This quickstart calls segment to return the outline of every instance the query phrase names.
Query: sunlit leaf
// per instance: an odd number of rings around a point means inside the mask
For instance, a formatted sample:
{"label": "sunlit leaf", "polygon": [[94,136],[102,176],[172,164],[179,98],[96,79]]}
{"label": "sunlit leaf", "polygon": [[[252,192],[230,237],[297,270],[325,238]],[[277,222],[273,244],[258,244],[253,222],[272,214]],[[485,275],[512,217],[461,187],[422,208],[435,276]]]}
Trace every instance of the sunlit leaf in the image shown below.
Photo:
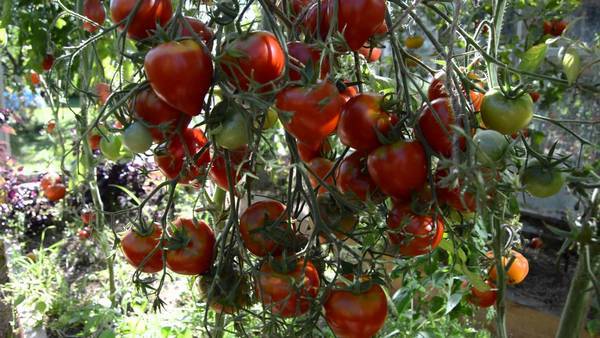
{"label": "sunlit leaf", "polygon": [[523,56],[520,64],[518,69],[529,72],[534,72],[541,64],[545,58],[548,46],[544,43],[533,46],[527,50]]}
{"label": "sunlit leaf", "polygon": [[581,70],[581,62],[580,57],[576,49],[570,46],[566,51],[562,61],[563,70],[567,78],[568,83],[571,84],[576,80]]}

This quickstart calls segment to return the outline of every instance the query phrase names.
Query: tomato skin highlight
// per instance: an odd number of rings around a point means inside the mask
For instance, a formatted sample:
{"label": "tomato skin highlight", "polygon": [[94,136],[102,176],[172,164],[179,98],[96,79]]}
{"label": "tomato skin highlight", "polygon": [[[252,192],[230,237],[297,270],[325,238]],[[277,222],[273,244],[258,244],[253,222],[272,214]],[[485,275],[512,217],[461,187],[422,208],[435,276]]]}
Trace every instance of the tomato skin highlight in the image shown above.
{"label": "tomato skin highlight", "polygon": [[[439,98],[431,102],[431,108],[426,105],[420,118],[418,123],[421,131],[430,147],[438,153],[445,157],[451,157],[453,149],[454,130],[450,127],[456,124],[456,120],[455,115],[451,107],[449,99],[445,98]],[[461,135],[458,139],[458,148],[464,150],[467,141]]]}
{"label": "tomato skin highlight", "polygon": [[154,141],[158,143],[162,142],[173,135],[177,127],[186,128],[191,120],[191,116],[187,115],[172,107],[158,97],[151,88],[147,88],[139,93],[135,98],[134,103],[135,116],[143,122],[148,127]]}
{"label": "tomato skin highlight", "polygon": [[262,264],[256,284],[257,293],[261,302],[275,314],[287,318],[300,316],[306,313],[317,296],[320,283],[318,272],[312,262],[308,261],[298,260],[293,270],[286,272],[277,272],[271,264],[267,262]]}
{"label": "tomato skin highlight", "polygon": [[[313,149],[317,149],[326,137],[336,129],[342,108],[343,101],[336,87],[332,84],[328,82],[323,82],[316,85],[308,87],[287,87],[276,96],[276,106],[280,113],[280,118],[286,130],[291,134],[299,141],[304,143]],[[290,112],[292,116],[285,116],[284,112]]]}
{"label": "tomato skin highlight", "polygon": [[387,219],[387,226],[394,231],[388,233],[391,242],[399,247],[399,252],[405,256],[417,256],[430,253],[437,247],[443,238],[444,226],[442,219],[439,216],[435,222],[431,216],[417,215],[411,212],[408,207],[396,205],[390,212]]}
{"label": "tomato skin highlight", "polygon": [[424,149],[418,141],[409,141],[411,142],[398,141],[396,143],[379,147],[369,154],[367,162],[369,174],[375,183],[383,193],[400,200],[410,199],[412,193],[421,190],[426,183],[427,175],[427,161]]}
{"label": "tomato skin highlight", "polygon": [[[142,40],[152,35],[156,27],[157,22],[162,26],[166,24],[171,18],[173,14],[171,0],[141,0],[141,4],[130,24],[127,31],[128,36],[132,39],[137,40]],[[136,7],[137,0],[111,0],[110,5],[110,9],[112,20],[116,23],[120,23],[120,28],[125,29],[125,21],[131,12]]]}
{"label": "tomato skin highlight", "polygon": [[361,293],[354,293],[348,290],[332,290],[324,304],[324,315],[327,322],[337,337],[350,338],[354,338],[373,337],[383,326],[387,317],[387,299],[381,286],[377,284],[373,284],[369,289]]}
{"label": "tomato skin highlight", "polygon": [[224,46],[225,50],[220,61],[220,66],[225,74],[229,77],[231,84],[243,91],[248,91],[252,83],[256,83],[260,86],[259,91],[269,90],[271,87],[268,83],[281,77],[285,68],[285,54],[278,40],[272,33],[264,31],[256,31],[235,40],[228,45]]}
{"label": "tomato skin highlight", "polygon": [[104,7],[100,0],[85,0],[83,6],[83,15],[98,25],[97,26],[89,22],[85,21],[83,23],[83,29],[89,32],[89,33],[93,33],[97,31],[99,27],[98,26],[102,26],[105,20],[106,16],[105,8]]}
{"label": "tomato skin highlight", "polygon": [[178,42],[166,42],[151,49],[146,55],[144,63],[144,68],[149,81],[157,96],[171,106],[191,116],[195,116],[201,113],[204,103],[204,98],[208,91],[213,77],[213,67],[210,54],[193,40],[183,40]]}
{"label": "tomato skin highlight", "polygon": [[[140,267],[143,261],[152,251],[159,244],[162,233],[162,227],[157,223],[152,224],[152,232],[145,236],[143,236],[132,230],[127,231],[125,235],[121,239],[120,245],[127,262],[136,268]],[[143,267],[139,270],[143,272],[152,273],[160,272],[163,268],[163,254],[161,249],[158,249],[145,263]]]}
{"label": "tomato skin highlight", "polygon": [[213,254],[214,248],[216,241],[213,230],[203,221],[195,221],[191,219],[180,217],[173,222],[174,227],[185,234],[189,241],[184,247],[167,251],[166,260],[167,267],[174,272],[185,275],[196,275],[206,273],[211,267],[214,259]]}
{"label": "tomato skin highlight", "polygon": [[340,117],[337,130],[337,134],[340,140],[343,144],[360,151],[371,151],[381,145],[376,130],[383,135],[387,134],[392,128],[392,121],[389,114],[381,110],[381,102],[383,98],[377,95],[363,94],[359,94],[344,104]]}
{"label": "tomato skin highlight", "polygon": [[[296,41],[287,43],[288,55],[296,59],[300,62],[293,62],[294,65],[306,72],[306,67],[310,64],[314,68],[310,71],[314,74],[319,71],[318,65],[320,64],[321,54],[319,50],[299,41]],[[326,77],[330,68],[328,59],[324,58],[320,68],[320,74],[319,78],[322,79]],[[290,80],[297,81],[302,78],[301,73],[295,70],[290,68],[289,73]]]}
{"label": "tomato skin highlight", "polygon": [[500,89],[495,88],[488,91],[484,96],[481,107],[481,116],[484,123],[487,128],[495,130],[503,134],[508,135],[515,133],[524,128],[529,124],[533,116],[533,102],[531,96],[527,94],[522,95],[516,99],[512,99],[504,96]]}
{"label": "tomato skin highlight", "polygon": [[[529,271],[529,267],[528,260],[520,253],[512,249],[510,255],[516,257],[506,273],[507,281],[508,285],[513,285],[520,284],[526,277]],[[489,271],[489,276],[490,280],[495,281],[497,280],[497,274],[495,261]],[[505,268],[509,261],[509,257],[502,257],[502,264]],[[486,254],[489,258],[495,257],[491,251]]]}
{"label": "tomato skin highlight", "polygon": [[[288,230],[287,219],[285,215],[286,207],[282,203],[272,200],[254,202],[249,208],[245,210],[240,219],[239,227],[240,229],[240,234],[246,248],[255,255],[259,257],[270,255],[276,256],[280,254],[283,247],[279,244],[267,234],[263,233],[257,230],[275,226],[279,227],[284,231]],[[271,224],[279,219],[280,224],[276,225]]]}
{"label": "tomato skin highlight", "polygon": [[339,191],[345,194],[350,194],[362,201],[365,201],[369,198],[374,198],[381,194],[375,183],[369,174],[366,163],[367,161],[367,155],[360,152],[355,152],[342,160],[336,171],[336,185]]}

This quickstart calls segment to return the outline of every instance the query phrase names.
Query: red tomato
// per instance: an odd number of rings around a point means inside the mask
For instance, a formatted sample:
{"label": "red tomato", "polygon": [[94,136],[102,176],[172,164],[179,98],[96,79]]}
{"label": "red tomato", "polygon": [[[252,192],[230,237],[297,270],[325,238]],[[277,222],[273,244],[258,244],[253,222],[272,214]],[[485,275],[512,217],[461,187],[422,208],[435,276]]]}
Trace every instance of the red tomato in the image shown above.
{"label": "red tomato", "polygon": [[312,4],[314,0],[292,0],[291,3],[292,17],[294,18],[298,15],[302,13],[303,10],[307,8]]}
{"label": "red tomato", "polygon": [[296,317],[308,312],[318,293],[320,282],[318,273],[314,265],[309,261],[298,260],[294,266],[287,271],[278,271],[274,268],[272,263],[266,263],[262,264],[257,281],[257,293],[261,302],[275,314],[285,317]]}
{"label": "red tomato", "polygon": [[[182,135],[174,134],[166,145],[166,148],[157,149],[154,159],[162,173],[169,179],[173,179],[179,176],[179,183],[186,184],[204,174],[207,166],[210,161],[210,156],[209,149],[204,147],[208,142],[202,130],[198,128],[186,128]],[[190,166],[196,156],[195,164]],[[182,136],[185,143],[182,142]],[[202,155],[198,154],[203,151]]]}
{"label": "red tomato", "polygon": [[[249,169],[248,163],[245,161],[249,153],[247,146],[240,149],[232,151],[229,151],[231,163],[232,166],[229,175],[227,175],[227,168],[224,155],[221,153],[216,154],[209,172],[210,177],[217,186],[229,192],[229,186],[228,181],[235,185],[241,180],[243,172]],[[238,170],[240,165],[242,165],[242,169]],[[236,177],[235,173],[239,173]]]}
{"label": "red tomato", "polygon": [[93,220],[95,219],[95,215],[93,212],[88,211],[81,213],[81,216],[80,216],[83,223],[87,225],[88,224]]}
{"label": "red tomato", "polygon": [[[359,93],[356,86],[349,86],[345,85],[345,87],[341,90],[338,89],[340,93],[340,95],[344,101],[345,102],[349,101],[351,98],[359,94]],[[346,81],[344,81],[344,84],[349,83]]]}
{"label": "red tomato", "polygon": [[299,155],[301,160],[305,162],[309,162],[315,158],[320,157],[324,157],[327,153],[331,152],[331,143],[326,138],[321,145],[320,144],[318,148],[314,149],[310,146],[302,142],[297,142],[297,146]]}
{"label": "red tomato", "polygon": [[[163,268],[163,256],[162,249],[158,249],[149,257],[148,257],[154,248],[156,248],[159,244],[162,233],[161,225],[154,223],[148,234],[141,234],[133,230],[129,230],[121,239],[120,244],[126,259],[131,265],[143,272],[151,273],[160,272]],[[146,259],[143,266],[142,263]]]}
{"label": "red tomato", "polygon": [[[309,63],[312,67],[311,73],[315,74],[318,70],[318,66],[320,62],[322,52],[302,42],[294,41],[296,42],[289,42],[287,45],[289,56],[295,58],[298,62],[290,60],[292,64],[308,73],[308,70],[305,69]],[[326,78],[330,68],[328,59],[325,57],[320,69],[320,79]],[[302,78],[301,73],[295,70],[290,68],[289,72],[289,76],[292,81],[297,81]]]}
{"label": "red tomato", "polygon": [[[480,111],[483,100],[485,93],[482,93],[474,90],[470,90],[469,93],[470,99],[473,105],[475,111]],[[484,83],[480,82],[476,84],[478,85],[477,86],[482,89],[484,88]]]}
{"label": "red tomato", "polygon": [[550,21],[544,21],[543,24],[543,30],[545,35],[559,36],[562,35],[562,34],[566,27],[568,23],[567,21],[558,19],[554,19]]}
{"label": "red tomato", "polygon": [[534,103],[538,101],[539,101],[540,97],[541,96],[539,92],[535,91],[529,93]]}
{"label": "red tomato", "polygon": [[474,287],[471,287],[471,293],[467,298],[469,302],[482,308],[486,308],[492,306],[496,303],[497,297],[497,290],[494,284],[491,281],[487,280],[485,282],[491,289],[487,291],[481,291]]}
{"label": "red tomato", "polygon": [[534,249],[538,249],[542,248],[544,244],[543,240],[539,237],[536,237],[532,238],[529,244],[530,247]]}
{"label": "red tomato", "polygon": [[247,91],[253,86],[259,87],[259,91],[269,90],[272,87],[268,83],[277,79],[282,76],[285,66],[285,54],[278,40],[272,33],[263,31],[259,31],[250,33],[235,40],[225,46],[225,50],[221,58],[220,65],[232,84],[243,91]]}
{"label": "red tomato", "polygon": [[333,185],[334,173],[331,173],[325,180],[325,176],[330,173],[333,167],[334,163],[327,159],[323,158],[315,158],[308,163],[308,166],[314,174],[310,173],[308,174],[311,185],[315,190],[319,185],[318,194],[324,193],[329,190],[324,186],[321,183],[316,177],[320,178],[322,182],[323,181],[328,185]]}
{"label": "red tomato", "polygon": [[32,84],[32,85],[36,86],[40,84],[41,83],[41,79],[40,75],[36,72],[35,71],[31,71],[30,76],[30,80]]}
{"label": "red tomato", "polygon": [[406,199],[410,199],[412,193],[421,190],[426,183],[427,175],[427,162],[425,153],[421,144],[417,141],[399,141],[393,144],[381,146],[369,154],[368,159],[368,171],[373,180],[383,193],[400,200]]}
{"label": "red tomato", "polygon": [[383,50],[380,48],[375,47],[369,48],[365,47],[361,47],[358,51],[358,53],[362,55],[366,58],[369,63],[372,63],[377,61],[381,58]]}
{"label": "red tomato", "polygon": [[213,230],[203,221],[197,221],[185,218],[177,218],[173,223],[174,227],[171,240],[176,244],[182,244],[181,247],[167,251],[166,260],[167,267],[174,272],[185,275],[196,275],[206,273],[211,268],[213,261],[213,253],[216,240]]}
{"label": "red tomato", "polygon": [[[136,40],[144,39],[152,35],[154,30],[157,28],[156,24],[163,26],[172,18],[172,7],[171,0],[142,0],[138,10],[127,28],[127,32],[129,37]],[[136,5],[139,0],[111,0],[110,7],[111,17],[115,23],[120,23],[120,28],[125,29],[127,18]]]}
{"label": "red tomato", "polygon": [[[475,196],[471,192],[465,191],[461,191],[462,181],[461,183],[459,179],[459,186],[452,188],[447,187],[443,187],[437,182],[436,191],[439,201],[446,204],[458,211],[465,212],[472,212],[476,210],[476,203]],[[436,181],[439,182],[442,178],[447,176],[447,170],[438,170],[436,173]]]}
{"label": "red tomato", "polygon": [[173,133],[177,127],[186,128],[191,120],[190,116],[179,111],[169,105],[160,99],[151,88],[147,88],[139,93],[135,98],[134,105],[135,113],[136,117],[140,119],[146,127],[148,127],[153,139],[159,143],[172,136]]}
{"label": "red tomato", "polygon": [[287,222],[287,216],[285,215],[286,207],[282,203],[272,200],[254,202],[249,208],[245,210],[240,219],[239,227],[240,229],[240,234],[246,248],[255,255],[261,257],[269,255],[277,256],[282,252],[282,247],[276,239],[285,238],[290,228]]}
{"label": "red tomato", "polygon": [[109,97],[111,93],[111,89],[109,85],[105,83],[98,83],[95,88],[96,90],[96,95],[98,95],[100,104],[103,105],[107,102]]}
{"label": "red tomato", "polygon": [[78,230],[77,237],[78,235],[79,240],[84,241],[90,238],[92,233],[91,232],[92,229],[88,227],[85,227],[85,228]]}
{"label": "red tomato", "polygon": [[337,130],[337,134],[340,140],[343,144],[360,151],[371,151],[381,145],[376,130],[383,135],[387,134],[392,128],[391,118],[389,114],[381,110],[381,106],[382,96],[366,94],[360,94],[350,99],[343,107]]}
{"label": "red tomato", "polygon": [[57,174],[53,172],[48,172],[50,173],[45,174],[40,181],[40,186],[42,190],[46,190],[50,187],[57,184],[62,183],[62,178]]}
{"label": "red tomato", "polygon": [[45,196],[49,201],[54,202],[58,201],[64,198],[66,194],[66,187],[62,183],[58,183],[48,187],[48,188],[44,190],[44,194]]}
{"label": "red tomato", "polygon": [[286,130],[300,141],[314,149],[318,148],[325,138],[335,130],[339,119],[343,103],[343,100],[335,86],[328,82],[323,82],[309,87],[288,87],[276,95],[276,106],[279,111],[281,120]]}
{"label": "red tomato", "polygon": [[354,338],[373,337],[384,325],[387,315],[387,298],[381,286],[377,284],[373,284],[370,288],[362,292],[355,292],[348,290],[334,290],[330,292],[327,299],[324,304],[324,315],[327,322],[337,337],[344,338]]}
{"label": "red tomato", "polygon": [[157,96],[173,107],[191,116],[199,115],[204,105],[204,98],[212,82],[213,72],[213,67],[210,54],[193,40],[185,40],[177,42],[173,41],[164,43],[153,48],[145,55],[144,68],[149,81]]}
{"label": "red tomato", "polygon": [[45,71],[49,71],[52,67],[54,63],[55,59],[53,54],[46,54],[42,62],[42,69]]}
{"label": "red tomato", "polygon": [[[201,21],[197,19],[190,17],[183,17],[191,27],[194,33],[196,34],[208,45],[213,41],[214,35],[211,29],[205,24]],[[190,31],[185,23],[181,22],[179,24],[179,37],[185,37],[193,39],[195,35]]]}
{"label": "red tomato", "polygon": [[98,150],[100,146],[101,139],[101,135],[94,132],[92,132],[88,134],[88,138],[87,139],[90,147],[92,151]]}
{"label": "red tomato", "polygon": [[399,251],[402,255],[409,256],[417,256],[430,253],[438,246],[442,239],[444,231],[444,224],[439,216],[435,222],[432,217],[413,214],[408,207],[395,205],[387,216],[387,225],[393,231],[389,233],[390,241],[394,244],[399,246]]}
{"label": "red tomato", "polygon": [[[439,154],[445,157],[451,157],[453,148],[454,131],[451,126],[456,124],[455,115],[450,104],[449,98],[440,98],[431,102],[431,108],[426,105],[419,119],[419,126],[422,133],[430,147]],[[459,148],[464,150],[466,143],[465,137],[458,137]]]}
{"label": "red tomato", "polygon": [[104,6],[100,0],[84,0],[83,7],[83,15],[93,22],[97,24],[97,25],[91,23],[86,21],[83,22],[83,29],[90,33],[94,33],[98,30],[99,26],[102,26],[105,20],[106,14]]}
{"label": "red tomato", "polygon": [[342,160],[336,172],[336,184],[339,191],[346,194],[351,194],[356,197],[358,197],[361,201],[365,201],[369,198],[377,197],[380,193],[377,187],[368,172],[367,165],[367,158],[366,154],[359,152],[355,152],[343,160]]}

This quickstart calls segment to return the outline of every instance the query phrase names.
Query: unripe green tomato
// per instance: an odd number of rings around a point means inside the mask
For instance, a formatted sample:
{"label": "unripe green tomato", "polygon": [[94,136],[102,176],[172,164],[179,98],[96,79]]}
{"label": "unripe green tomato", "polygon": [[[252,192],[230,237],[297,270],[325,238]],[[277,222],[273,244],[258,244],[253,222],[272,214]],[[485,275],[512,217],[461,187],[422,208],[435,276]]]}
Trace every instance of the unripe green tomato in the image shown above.
{"label": "unripe green tomato", "polygon": [[506,135],[510,135],[519,131],[526,127],[530,122],[533,116],[533,101],[530,95],[526,94],[519,96],[518,98],[512,99],[505,96],[500,89],[495,88],[489,90],[484,97],[481,106],[481,116],[484,123],[487,128],[495,130]]}
{"label": "unripe green tomato", "polygon": [[503,158],[508,149],[509,143],[504,135],[494,130],[479,130],[474,137],[473,140],[476,146],[476,153],[477,159],[481,164],[491,165],[495,164]]}
{"label": "unripe green tomato", "polygon": [[111,135],[107,137],[103,137],[100,143],[100,149],[102,154],[108,159],[113,161],[117,161],[121,158],[122,146],[122,139],[121,135]]}
{"label": "unripe green tomato", "polygon": [[217,145],[226,149],[233,150],[238,149],[249,143],[250,139],[249,127],[246,119],[240,112],[234,112],[226,118],[214,132],[214,140]]}
{"label": "unripe green tomato", "polygon": [[557,194],[561,189],[564,184],[564,178],[561,172],[556,167],[550,168],[542,166],[538,161],[532,160],[530,164],[526,167],[520,177],[521,183],[525,190],[535,197],[544,198]]}
{"label": "unripe green tomato", "polygon": [[145,126],[138,122],[135,122],[128,127],[123,134],[123,143],[131,152],[136,153],[144,153],[149,149],[152,144],[152,136],[149,130]]}

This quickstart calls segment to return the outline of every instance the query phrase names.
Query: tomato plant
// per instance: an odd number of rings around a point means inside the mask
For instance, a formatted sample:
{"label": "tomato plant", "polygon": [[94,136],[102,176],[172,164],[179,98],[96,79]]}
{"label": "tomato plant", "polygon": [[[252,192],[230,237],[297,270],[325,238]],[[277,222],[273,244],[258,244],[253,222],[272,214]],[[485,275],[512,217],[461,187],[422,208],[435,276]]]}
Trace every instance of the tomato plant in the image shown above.
{"label": "tomato plant", "polygon": [[123,29],[127,28],[127,33],[130,38],[138,40],[144,39],[151,35],[153,31],[157,29],[157,24],[164,25],[172,18],[172,7],[171,0],[142,0],[137,10],[129,22],[125,22],[132,12],[136,7],[137,0],[111,0],[110,7],[111,17],[115,23],[120,23],[120,28]]}
{"label": "tomato plant", "polygon": [[531,96],[526,94],[513,98],[508,97],[499,89],[491,89],[484,96],[481,106],[481,116],[484,123],[488,128],[495,130],[501,133],[509,135],[516,132],[526,127],[531,121],[533,114],[533,102]]}
{"label": "tomato plant", "polygon": [[444,224],[441,218],[437,217],[418,215],[413,213],[405,206],[395,206],[388,215],[387,224],[390,229],[389,235],[391,242],[398,246],[401,254],[407,256],[416,256],[426,254],[431,252],[438,246],[442,239],[444,231]]}
{"label": "tomato plant", "polygon": [[269,255],[276,255],[280,254],[283,248],[281,244],[288,236],[290,232],[285,213],[286,207],[281,203],[277,201],[258,201],[245,210],[240,219],[240,234],[246,248],[251,252],[257,256],[262,257]]}

